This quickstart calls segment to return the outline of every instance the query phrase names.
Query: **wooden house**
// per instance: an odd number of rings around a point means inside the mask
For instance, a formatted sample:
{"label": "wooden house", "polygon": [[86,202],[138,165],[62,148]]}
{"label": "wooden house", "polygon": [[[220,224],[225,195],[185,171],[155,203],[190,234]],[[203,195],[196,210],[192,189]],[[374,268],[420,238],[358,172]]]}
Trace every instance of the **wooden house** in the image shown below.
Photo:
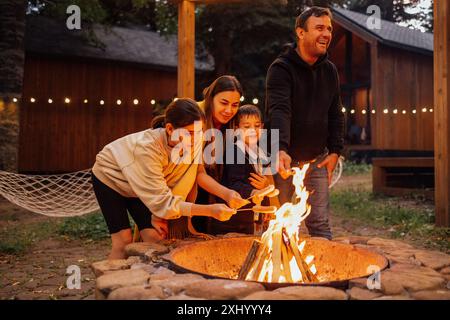
{"label": "wooden house", "polygon": [[[147,30],[116,27],[95,26],[93,30],[101,46],[90,45],[80,32],[68,30],[64,22],[60,23],[43,17],[29,17],[27,21],[26,38],[26,55],[22,98],[20,114],[19,159],[19,173],[50,173],[67,172],[90,168],[95,160],[95,156],[103,146],[121,136],[149,128],[154,109],[165,105],[177,96],[177,74],[178,54],[177,37],[166,37]],[[213,71],[213,60],[207,54],[205,59],[196,58],[195,71],[200,75]]]}

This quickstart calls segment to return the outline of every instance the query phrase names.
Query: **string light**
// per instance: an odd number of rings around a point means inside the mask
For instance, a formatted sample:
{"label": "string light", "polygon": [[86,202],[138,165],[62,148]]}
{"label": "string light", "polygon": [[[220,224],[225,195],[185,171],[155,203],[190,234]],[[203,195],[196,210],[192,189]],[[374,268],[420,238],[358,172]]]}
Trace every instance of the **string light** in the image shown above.
{"label": "string light", "polygon": [[13,98],[13,102],[16,103],[18,102],[18,99],[17,98]]}
{"label": "string light", "polygon": [[178,99],[176,96],[173,100],[173,101],[177,101]]}
{"label": "string light", "polygon": [[139,100],[138,99],[134,99],[133,102],[134,105],[138,105],[139,104]]}
{"label": "string light", "polygon": [[398,112],[397,108],[396,110],[395,108],[393,111],[394,114],[397,114]]}
{"label": "string light", "polygon": [[252,100],[253,104],[256,104],[254,105],[258,104],[259,100],[256,98],[255,98]]}
{"label": "string light", "polygon": [[245,97],[243,96],[241,96],[240,100],[242,103],[245,99]]}
{"label": "string light", "polygon": [[374,108],[371,112],[373,114],[377,113],[376,112]]}
{"label": "string light", "polygon": [[31,97],[30,100],[31,103],[35,103],[36,101],[37,100],[33,97]]}
{"label": "string light", "polygon": [[344,107],[341,109],[342,113],[345,113],[346,112],[346,108]]}
{"label": "string light", "polygon": [[363,113],[365,115],[367,112],[364,108],[362,111],[362,115]]}
{"label": "string light", "polygon": [[50,104],[54,103],[53,102],[53,101],[50,97],[48,100],[49,105]]}
{"label": "string light", "polygon": [[152,105],[155,105],[156,101],[152,99],[151,102]]}
{"label": "string light", "polygon": [[119,98],[116,102],[117,105],[121,105],[122,103],[122,102]]}
{"label": "string light", "polygon": [[406,114],[407,113],[405,109],[404,111],[403,109],[402,114]]}
{"label": "string light", "polygon": [[415,114],[417,114],[415,113],[417,112],[415,108],[413,111],[412,109],[412,113]]}
{"label": "string light", "polygon": [[389,110],[388,109],[384,109],[383,112],[384,114],[388,114],[389,112]]}
{"label": "string light", "polygon": [[85,100],[83,101],[86,105],[88,103],[88,99],[84,99]]}
{"label": "string light", "polygon": [[104,105],[105,101],[104,103],[104,100],[100,100],[100,105]]}
{"label": "string light", "polygon": [[422,108],[422,112],[424,113],[427,112],[427,108]]}
{"label": "string light", "polygon": [[353,109],[349,112],[352,114],[356,113],[355,112],[355,110]]}
{"label": "string light", "polygon": [[429,110],[430,113],[433,113],[433,109],[431,107]]}
{"label": "string light", "polygon": [[67,105],[68,104],[70,103],[70,99],[66,97],[64,101]]}

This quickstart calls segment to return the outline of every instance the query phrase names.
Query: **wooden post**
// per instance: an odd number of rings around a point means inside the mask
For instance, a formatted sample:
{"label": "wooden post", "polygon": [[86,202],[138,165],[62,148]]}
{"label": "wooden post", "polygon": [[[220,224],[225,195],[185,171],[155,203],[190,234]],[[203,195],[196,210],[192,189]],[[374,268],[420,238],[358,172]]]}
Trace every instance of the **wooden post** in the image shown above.
{"label": "wooden post", "polygon": [[435,107],[434,116],[434,136],[435,170],[435,207],[436,225],[441,226],[450,227],[450,183],[449,179],[450,169],[450,160],[449,156],[450,148],[450,46],[450,19],[448,19],[450,12],[450,3],[447,1],[434,1],[434,103]]}
{"label": "wooden post", "polygon": [[195,98],[195,3],[190,1],[179,1],[178,8],[178,85],[177,96],[180,97]]}

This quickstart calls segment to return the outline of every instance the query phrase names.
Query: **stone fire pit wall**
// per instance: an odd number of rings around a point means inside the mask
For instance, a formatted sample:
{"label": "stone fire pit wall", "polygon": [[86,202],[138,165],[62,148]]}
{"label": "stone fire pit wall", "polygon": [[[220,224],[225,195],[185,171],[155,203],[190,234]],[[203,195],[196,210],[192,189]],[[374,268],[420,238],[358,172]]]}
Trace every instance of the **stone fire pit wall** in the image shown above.
{"label": "stone fire pit wall", "polygon": [[[91,266],[97,278],[96,285],[96,299],[125,300],[153,299],[182,300],[239,300],[314,300],[318,299],[331,300],[345,300],[349,299],[362,300],[406,300],[417,299],[450,300],[450,256],[444,253],[419,249],[400,241],[386,239],[350,236],[337,238],[332,241],[342,242],[377,252],[389,259],[390,267],[381,272],[381,288],[372,290],[367,289],[367,278],[362,278],[349,281],[349,288],[344,290],[323,286],[289,286],[270,291],[266,290],[262,284],[251,282],[232,280],[208,279],[196,274],[178,274],[169,269],[169,263],[160,258],[176,247],[201,240],[194,239],[157,243],[134,243],[126,246],[127,259],[95,262]],[[226,234],[224,238],[243,236],[238,234]]]}

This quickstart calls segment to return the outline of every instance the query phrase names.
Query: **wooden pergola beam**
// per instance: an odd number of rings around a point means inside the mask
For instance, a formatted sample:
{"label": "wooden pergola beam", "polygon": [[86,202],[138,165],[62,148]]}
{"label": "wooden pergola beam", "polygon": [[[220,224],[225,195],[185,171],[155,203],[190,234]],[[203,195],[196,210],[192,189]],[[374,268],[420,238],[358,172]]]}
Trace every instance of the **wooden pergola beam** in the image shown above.
{"label": "wooden pergola beam", "polygon": [[434,117],[434,141],[435,175],[435,209],[436,225],[441,226],[450,227],[450,159],[449,155],[450,149],[450,52],[450,18],[450,3],[447,1],[434,1],[434,102],[435,106]]}
{"label": "wooden pergola beam", "polygon": [[178,73],[177,96],[179,97],[194,98],[195,94],[195,4],[210,4],[225,3],[242,2],[247,0],[170,0],[174,3],[178,3]]}

